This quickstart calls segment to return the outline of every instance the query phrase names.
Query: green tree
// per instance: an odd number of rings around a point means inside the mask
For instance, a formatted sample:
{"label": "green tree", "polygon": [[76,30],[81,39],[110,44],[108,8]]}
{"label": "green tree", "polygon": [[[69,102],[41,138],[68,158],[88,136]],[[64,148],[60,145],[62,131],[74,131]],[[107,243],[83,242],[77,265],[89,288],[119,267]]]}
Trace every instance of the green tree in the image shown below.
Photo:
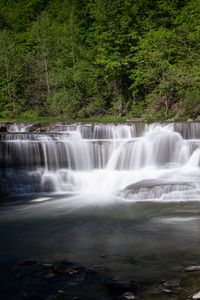
{"label": "green tree", "polygon": [[21,69],[21,65],[20,63],[21,59],[20,55],[17,51],[15,43],[10,32],[3,29],[0,33],[0,45],[1,43],[0,52],[0,106],[1,116],[10,114],[15,117],[18,111],[18,107],[20,104],[20,100],[18,92],[20,85]]}

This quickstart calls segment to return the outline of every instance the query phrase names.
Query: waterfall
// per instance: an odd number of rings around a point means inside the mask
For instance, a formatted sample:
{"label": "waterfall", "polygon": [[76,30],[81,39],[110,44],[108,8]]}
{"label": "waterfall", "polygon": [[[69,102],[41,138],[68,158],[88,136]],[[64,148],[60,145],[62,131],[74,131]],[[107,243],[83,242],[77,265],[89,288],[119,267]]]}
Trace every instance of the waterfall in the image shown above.
{"label": "waterfall", "polygon": [[200,123],[146,124],[142,123],[109,125],[97,124],[69,124],[59,123],[57,124],[22,124],[18,125],[12,124],[7,125],[8,131],[0,133],[0,194],[7,194],[42,193],[42,192],[79,194],[96,196],[113,195],[131,201],[189,201],[200,200]]}

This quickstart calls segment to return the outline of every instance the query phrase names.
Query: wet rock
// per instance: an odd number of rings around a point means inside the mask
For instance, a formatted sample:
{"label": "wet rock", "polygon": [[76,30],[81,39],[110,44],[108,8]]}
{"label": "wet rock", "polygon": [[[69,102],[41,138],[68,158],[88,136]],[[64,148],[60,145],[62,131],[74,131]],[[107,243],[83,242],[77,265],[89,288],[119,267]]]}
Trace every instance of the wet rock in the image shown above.
{"label": "wet rock", "polygon": [[172,292],[172,290],[164,288],[163,287],[162,291],[167,294],[171,294]]}
{"label": "wet rock", "polygon": [[187,121],[188,122],[192,122],[195,121],[191,118],[188,118]]}
{"label": "wet rock", "polygon": [[77,269],[68,269],[70,270],[66,270],[66,274],[67,273],[70,275],[72,275],[80,273],[81,270]]}
{"label": "wet rock", "polygon": [[52,124],[40,123],[36,123],[32,125],[31,125],[28,130],[29,132],[38,133],[42,133],[55,131],[58,126],[57,124]]}
{"label": "wet rock", "polygon": [[173,280],[170,280],[165,282],[164,283],[163,285],[166,287],[171,288],[179,287],[180,285],[178,281]]}
{"label": "wet rock", "polygon": [[200,291],[198,292],[197,293],[193,295],[192,299],[197,299],[195,300],[200,299]]}
{"label": "wet rock", "polygon": [[177,186],[186,188],[190,189],[194,186],[190,183],[186,182],[178,182],[168,180],[167,182],[164,180],[160,179],[156,180],[152,179],[153,180],[147,180],[145,179],[130,185],[126,187],[123,191],[123,196],[124,194],[127,196],[131,194],[132,195],[137,194],[143,192],[143,196],[145,196],[146,194],[147,199],[149,194],[152,190],[161,189],[165,190],[164,189],[170,186],[170,189],[172,189]]}
{"label": "wet rock", "polygon": [[[62,262],[52,263],[44,263],[40,261],[25,260],[21,261],[16,260],[9,267],[10,274],[14,284],[14,288],[17,284],[16,294],[19,295],[21,300],[32,299],[57,300],[71,299],[78,300],[84,299],[88,290],[95,293],[94,299],[115,299],[113,298],[124,300],[130,300],[135,299],[135,290],[139,287],[134,281],[121,281],[110,278],[98,272],[73,263]],[[9,293],[13,293],[8,291],[7,294],[9,299]],[[100,290],[100,297],[98,294]],[[78,291],[79,295],[75,292]]]}
{"label": "wet rock", "polygon": [[65,296],[66,294],[66,292],[62,290],[58,290],[58,294],[61,296]]}
{"label": "wet rock", "polygon": [[186,272],[200,272],[200,265],[196,265],[194,266],[190,266],[186,268],[185,269]]}
{"label": "wet rock", "polygon": [[123,299],[132,300],[136,299],[134,295],[135,294],[133,294],[129,292],[125,292],[127,293],[123,293],[122,296]]}
{"label": "wet rock", "polygon": [[45,132],[45,126],[46,128],[45,124],[37,123],[38,124],[34,124],[30,126],[28,131],[30,132],[39,133],[41,132]]}
{"label": "wet rock", "polygon": [[0,126],[0,132],[8,132],[7,127],[5,126]]}

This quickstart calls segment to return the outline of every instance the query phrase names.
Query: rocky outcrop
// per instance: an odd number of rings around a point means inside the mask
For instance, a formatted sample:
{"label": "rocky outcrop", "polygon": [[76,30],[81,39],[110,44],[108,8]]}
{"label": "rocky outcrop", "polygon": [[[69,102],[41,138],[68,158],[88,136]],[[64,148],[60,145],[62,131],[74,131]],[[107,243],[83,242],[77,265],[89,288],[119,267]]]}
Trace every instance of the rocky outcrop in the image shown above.
{"label": "rocky outcrop", "polygon": [[4,125],[0,125],[0,132],[8,132],[8,130],[6,126]]}

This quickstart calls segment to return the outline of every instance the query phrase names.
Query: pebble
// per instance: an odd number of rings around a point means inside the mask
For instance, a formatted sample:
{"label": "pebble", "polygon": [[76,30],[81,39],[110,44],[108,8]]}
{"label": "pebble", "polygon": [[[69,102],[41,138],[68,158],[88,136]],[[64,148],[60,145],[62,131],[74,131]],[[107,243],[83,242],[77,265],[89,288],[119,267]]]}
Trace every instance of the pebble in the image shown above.
{"label": "pebble", "polygon": [[65,291],[62,290],[58,290],[58,294],[61,295],[66,295]]}
{"label": "pebble", "polygon": [[136,299],[134,295],[132,293],[128,292],[124,293],[122,295],[123,298],[128,300],[132,300]]}
{"label": "pebble", "polygon": [[172,290],[168,289],[162,289],[162,291],[168,294],[172,293]]}
{"label": "pebble", "polygon": [[198,292],[197,293],[193,295],[192,299],[197,299],[195,300],[200,299],[200,291]]}
{"label": "pebble", "polygon": [[185,269],[186,272],[193,272],[200,271],[200,265],[196,265],[194,266],[190,266],[186,268]]}
{"label": "pebble", "polygon": [[71,268],[68,272],[69,275],[72,275],[80,273],[80,270],[72,269]]}
{"label": "pebble", "polygon": [[166,287],[174,288],[175,287],[179,287],[180,285],[178,281],[172,280],[171,280],[164,282],[163,286],[164,285]]}

